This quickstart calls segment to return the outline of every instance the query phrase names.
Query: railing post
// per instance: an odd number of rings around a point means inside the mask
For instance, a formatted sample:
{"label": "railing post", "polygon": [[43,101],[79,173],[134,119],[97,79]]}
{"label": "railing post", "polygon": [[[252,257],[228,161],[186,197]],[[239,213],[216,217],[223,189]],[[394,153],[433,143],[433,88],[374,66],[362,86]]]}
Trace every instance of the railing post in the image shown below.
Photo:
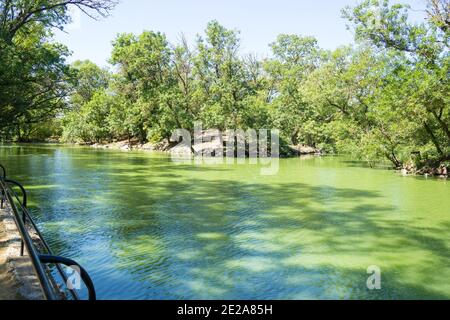
{"label": "railing post", "polygon": [[6,179],[6,170],[4,166],[0,164],[0,169],[2,169],[2,173],[3,179]]}
{"label": "railing post", "polygon": [[22,193],[22,204],[26,209],[27,205],[27,193],[24,187],[18,182],[14,180],[8,179],[4,179],[4,182],[8,184],[12,184],[20,188],[20,189]]}
{"label": "railing post", "polygon": [[[19,213],[14,196],[11,190],[8,186],[5,180],[1,179],[0,184],[2,188],[5,192],[7,201],[10,205],[13,216],[18,230],[21,236],[21,239],[25,244],[34,269],[38,278],[45,297],[49,300],[54,300],[57,298],[53,290],[51,285],[47,274],[39,260],[39,255],[37,250],[35,247],[26,227],[24,225]],[[24,207],[22,210],[26,210]]]}
{"label": "railing post", "polygon": [[[5,192],[2,188],[1,202],[0,207],[0,209],[3,209],[3,207],[5,199]],[[2,169],[2,176],[0,178],[1,179],[5,180],[6,178],[6,170],[4,166],[0,164],[0,168]]]}
{"label": "railing post", "polygon": [[[18,182],[14,180],[8,179],[3,180],[7,183],[12,184],[20,188],[22,193],[22,205],[26,210],[27,206],[27,194],[25,188]],[[23,256],[24,254],[24,242],[22,239],[21,243],[20,256]],[[24,210],[22,213],[22,220],[24,224],[25,226],[26,224],[26,214]]]}

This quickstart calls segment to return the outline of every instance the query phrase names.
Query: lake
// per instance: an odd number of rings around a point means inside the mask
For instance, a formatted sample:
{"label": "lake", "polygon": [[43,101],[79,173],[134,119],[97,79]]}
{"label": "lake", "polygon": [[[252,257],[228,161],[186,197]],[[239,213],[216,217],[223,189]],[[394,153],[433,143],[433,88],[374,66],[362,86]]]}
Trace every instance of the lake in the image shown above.
{"label": "lake", "polygon": [[[261,175],[260,166],[251,164],[186,164],[175,162],[166,154],[97,150],[92,148],[49,145],[0,145],[0,161],[7,169],[10,178],[23,182],[29,194],[31,211],[55,253],[75,259],[90,272],[100,299],[432,299],[450,299],[450,182],[445,180],[417,177],[403,177],[395,171],[369,168],[360,162],[341,157],[324,157],[280,159],[279,172],[274,175]],[[366,285],[369,266],[377,266],[381,271],[381,290],[369,290]]]}

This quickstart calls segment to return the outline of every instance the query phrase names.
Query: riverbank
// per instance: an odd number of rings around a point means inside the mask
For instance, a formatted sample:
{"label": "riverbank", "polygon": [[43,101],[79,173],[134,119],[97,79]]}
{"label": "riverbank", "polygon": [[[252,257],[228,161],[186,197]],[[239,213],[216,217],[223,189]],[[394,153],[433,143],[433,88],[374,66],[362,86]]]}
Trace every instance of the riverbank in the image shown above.
{"label": "riverbank", "polygon": [[150,151],[169,152],[171,148],[170,144],[166,140],[159,143],[140,143],[137,141],[130,141],[124,140],[126,141],[119,141],[108,143],[99,143],[89,144],[90,147],[100,149],[107,149],[127,151],[136,150],[146,151]]}
{"label": "riverbank", "polygon": [[420,167],[416,165],[411,161],[407,161],[400,170],[403,176],[412,175],[418,175],[428,177],[436,177],[444,179],[448,178],[450,170],[450,165],[446,163],[442,162],[433,164],[425,164]]}
{"label": "riverbank", "polygon": [[[128,151],[134,150],[151,152],[155,151],[160,152],[174,152],[183,153],[181,152],[193,153],[189,148],[177,146],[176,144],[170,144],[167,140],[156,144],[148,143],[143,144],[136,141],[118,141],[116,142],[102,144],[98,143],[89,145],[91,147],[99,149],[106,149]],[[395,169],[405,176],[414,176],[437,177],[447,179],[449,175],[450,170],[448,165],[444,163],[440,163],[435,165],[425,165],[419,169],[411,161],[407,161],[402,168]],[[308,155],[319,156],[325,155],[325,153],[320,149],[305,145],[290,145],[282,149],[281,157],[286,158],[304,156]],[[213,142],[207,142],[198,147],[194,145],[192,150],[197,152],[203,148],[209,149],[213,149],[218,146]]]}
{"label": "riverbank", "polygon": [[[110,143],[101,143],[89,144],[90,147],[101,149],[107,149],[127,151],[133,150],[167,152],[178,152],[187,151],[188,153],[194,151],[198,152],[199,150],[206,149],[213,149],[221,146],[214,141],[210,142],[206,142],[199,145],[193,145],[192,150],[185,150],[186,147],[181,147],[175,143],[169,143],[166,139],[158,143],[140,143],[137,141],[129,141],[125,140],[123,141],[118,141]],[[322,155],[325,153],[321,150],[310,146],[302,145],[289,145],[282,149],[280,153],[281,157],[292,157],[304,155]]]}
{"label": "riverbank", "polygon": [[[122,140],[109,143],[99,143],[85,144],[81,143],[67,144],[68,145],[73,145],[89,147],[97,149],[128,151],[160,152],[164,153],[177,152],[191,152],[191,150],[187,150],[179,146],[175,143],[171,144],[165,140],[158,143],[140,143],[137,141]],[[417,167],[411,160],[404,163],[401,167],[396,168],[390,166],[391,169],[395,170],[404,176],[413,176],[436,177],[444,179],[448,178],[450,174],[450,162],[437,162],[425,164],[419,167]],[[290,145],[282,148],[280,156],[282,158],[293,158],[303,156],[324,156],[329,154],[317,148],[304,145]],[[49,141],[44,142],[34,143],[20,143],[26,145],[42,144],[57,145],[66,145],[59,142]],[[208,149],[214,147],[214,145],[209,143]]]}

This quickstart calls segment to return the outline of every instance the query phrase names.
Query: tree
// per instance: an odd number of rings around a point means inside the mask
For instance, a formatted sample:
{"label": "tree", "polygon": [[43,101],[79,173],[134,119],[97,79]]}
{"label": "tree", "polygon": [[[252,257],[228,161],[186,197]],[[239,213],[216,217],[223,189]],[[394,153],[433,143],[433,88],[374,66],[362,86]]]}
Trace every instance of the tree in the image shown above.
{"label": "tree", "polygon": [[27,127],[26,132],[34,124],[54,118],[62,109],[65,105],[65,97],[69,94],[68,82],[73,76],[69,67],[65,63],[65,59],[68,55],[68,50],[64,46],[51,42],[51,28],[62,28],[70,19],[68,12],[68,6],[76,6],[92,17],[99,15],[105,16],[115,5],[115,1],[99,0],[68,0],[64,1],[50,0],[8,0],[0,2],[0,123],[3,137],[16,137],[18,141],[22,139],[22,128]]}
{"label": "tree", "polygon": [[64,106],[64,99],[69,91],[66,81],[72,76],[69,68],[65,63],[65,58],[68,54],[68,50],[63,45],[41,42],[46,33],[42,28],[36,27],[33,33],[17,35],[15,39],[16,43],[10,46],[0,39],[0,122],[4,136],[15,136],[18,140],[22,139],[21,127],[28,126],[53,118]]}
{"label": "tree", "polygon": [[240,127],[243,122],[243,116],[242,111],[244,107],[243,103],[249,94],[249,89],[247,85],[244,66],[242,60],[239,59],[238,54],[240,43],[237,31],[227,29],[221,25],[216,21],[209,22],[205,31],[206,38],[198,37],[197,42],[197,54],[194,59],[194,73],[198,82],[197,85],[198,95],[201,101],[201,119],[205,126],[223,130],[228,128],[232,129]]}
{"label": "tree", "polygon": [[[345,10],[344,15],[354,24],[356,32],[356,39],[360,41],[367,41],[375,47],[401,56],[405,59],[404,70],[401,80],[402,84],[397,90],[405,100],[401,108],[394,110],[405,116],[412,117],[416,123],[420,124],[428,139],[434,146],[440,160],[450,160],[450,134],[449,127],[450,123],[448,97],[449,87],[449,64],[448,29],[447,25],[448,11],[447,1],[429,1],[429,19],[428,23],[415,24],[408,21],[408,6],[396,4],[391,6],[388,1],[367,0],[354,8]],[[418,142],[422,136],[417,134]]]}
{"label": "tree", "polygon": [[286,140],[295,145],[300,142],[314,146],[317,142],[315,138],[316,134],[311,131],[314,127],[315,110],[309,107],[304,98],[303,87],[303,83],[312,71],[318,68],[327,54],[317,46],[317,40],[311,37],[303,37],[296,35],[291,35],[281,34],[271,46],[274,55],[274,59],[267,61],[264,67],[271,80],[272,86],[271,90],[272,94],[271,104],[273,109],[272,116],[273,125],[281,130],[281,133]]}
{"label": "tree", "polygon": [[86,143],[94,141],[99,142],[105,139],[111,139],[111,135],[106,121],[113,103],[113,99],[108,89],[111,76],[107,70],[102,69],[89,60],[84,61],[77,61],[72,64],[71,68],[74,75],[70,80],[71,88],[70,105],[64,110],[63,131],[63,140],[70,142],[82,142]]}
{"label": "tree", "polygon": [[427,11],[430,21],[439,28],[445,33],[448,41],[448,34],[450,30],[450,0],[428,0],[428,9]]}
{"label": "tree", "polygon": [[63,140],[70,142],[78,142],[87,143],[94,142],[98,143],[111,140],[112,136],[107,120],[110,113],[111,106],[114,102],[114,97],[110,96],[105,90],[101,90],[94,93],[91,100],[82,105],[78,110],[66,114],[63,123],[64,131]]}
{"label": "tree", "polygon": [[100,16],[106,17],[118,2],[111,0],[5,0],[0,3],[0,19],[1,23],[0,32],[0,38],[8,44],[12,44],[15,36],[21,31],[27,33],[33,30],[37,25],[47,29],[52,27],[62,29],[70,21],[70,17],[68,13],[68,6],[74,6],[78,8],[89,16],[93,18]]}
{"label": "tree", "polygon": [[72,106],[78,106],[83,104],[89,102],[97,91],[108,88],[111,77],[110,73],[106,70],[99,67],[94,63],[88,60],[83,61],[75,61],[71,66],[75,76],[72,78],[73,94],[71,98]]}
{"label": "tree", "polygon": [[123,34],[119,35],[113,44],[113,49],[111,61],[113,64],[119,67],[119,75],[116,77],[114,85],[120,94],[122,94],[133,105],[129,110],[128,118],[132,119],[133,127],[131,131],[136,134],[141,142],[146,141],[149,135],[158,134],[155,131],[160,111],[162,95],[166,94],[171,84],[171,72],[170,68],[171,56],[171,50],[164,34],[147,31],[137,37],[131,34]]}

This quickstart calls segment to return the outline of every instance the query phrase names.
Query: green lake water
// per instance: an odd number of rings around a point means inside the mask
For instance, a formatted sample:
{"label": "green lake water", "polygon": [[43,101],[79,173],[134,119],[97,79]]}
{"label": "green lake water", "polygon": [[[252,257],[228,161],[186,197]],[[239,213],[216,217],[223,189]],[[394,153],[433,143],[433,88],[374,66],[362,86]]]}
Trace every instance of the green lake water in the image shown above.
{"label": "green lake water", "polygon": [[[278,174],[270,176],[261,175],[260,166],[249,164],[179,164],[166,155],[140,152],[126,152],[46,145],[13,146],[3,145],[0,149],[0,161],[8,170],[8,176],[24,183],[29,193],[31,211],[55,252],[79,261],[91,274],[100,299],[416,299],[427,298],[450,299],[450,181],[401,176],[394,171],[366,168],[358,162],[339,157],[280,159]],[[381,270],[381,290],[370,290],[366,288],[367,268],[376,264]]]}

